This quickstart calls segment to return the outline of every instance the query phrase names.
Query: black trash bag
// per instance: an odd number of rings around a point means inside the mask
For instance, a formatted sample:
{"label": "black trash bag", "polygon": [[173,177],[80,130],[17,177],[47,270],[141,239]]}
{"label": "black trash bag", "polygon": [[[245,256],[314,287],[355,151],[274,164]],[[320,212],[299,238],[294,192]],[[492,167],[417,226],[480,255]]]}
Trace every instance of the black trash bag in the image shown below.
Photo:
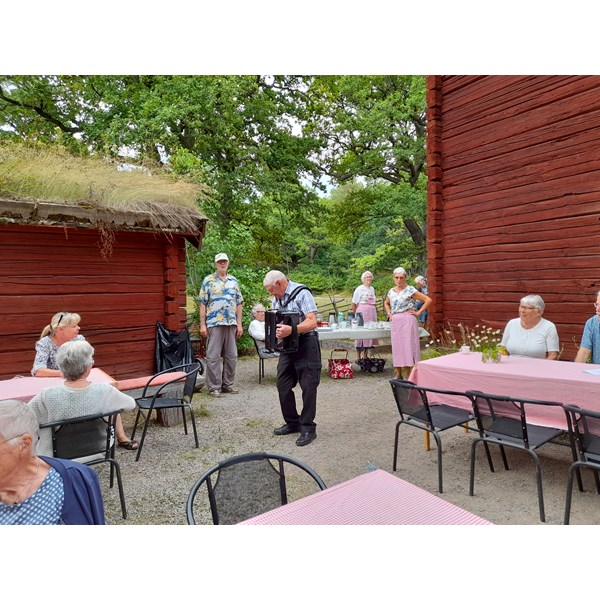
{"label": "black trash bag", "polygon": [[156,325],[156,344],[155,357],[156,373],[180,365],[188,364],[194,362],[194,357],[191,342],[189,330],[186,328],[179,332],[168,330],[159,320]]}

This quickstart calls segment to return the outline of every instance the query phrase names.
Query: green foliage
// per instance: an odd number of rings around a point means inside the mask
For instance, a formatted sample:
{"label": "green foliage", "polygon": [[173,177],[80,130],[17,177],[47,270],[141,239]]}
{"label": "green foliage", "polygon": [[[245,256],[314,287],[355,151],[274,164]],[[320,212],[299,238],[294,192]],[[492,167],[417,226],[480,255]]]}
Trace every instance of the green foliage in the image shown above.
{"label": "green foliage", "polygon": [[425,270],[425,84],[422,76],[270,76],[234,75],[186,76],[182,75],[0,76],[0,136],[61,145],[72,154],[88,154],[141,164],[211,188],[198,202],[209,222],[201,253],[189,248],[187,262],[189,293],[196,295],[203,277],[214,270],[214,254],[224,250],[231,258],[231,272],[241,280],[248,316],[251,303],[265,299],[261,278],[269,268],[278,268],[319,293],[343,289],[350,292],[360,283],[360,273],[367,269],[377,274],[375,283],[384,293],[392,286],[391,270],[402,264],[412,275]]}

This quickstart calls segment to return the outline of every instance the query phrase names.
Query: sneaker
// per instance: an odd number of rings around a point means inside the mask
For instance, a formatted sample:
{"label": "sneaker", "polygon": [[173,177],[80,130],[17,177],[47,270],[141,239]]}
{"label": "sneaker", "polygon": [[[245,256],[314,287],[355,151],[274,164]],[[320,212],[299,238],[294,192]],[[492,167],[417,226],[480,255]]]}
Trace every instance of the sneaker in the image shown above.
{"label": "sneaker", "polygon": [[239,392],[239,390],[235,388],[231,387],[233,388],[223,388],[221,389],[221,393],[228,394],[238,394]]}
{"label": "sneaker", "polygon": [[221,393],[219,390],[215,389],[209,392],[210,396],[214,397],[218,397],[222,394]]}

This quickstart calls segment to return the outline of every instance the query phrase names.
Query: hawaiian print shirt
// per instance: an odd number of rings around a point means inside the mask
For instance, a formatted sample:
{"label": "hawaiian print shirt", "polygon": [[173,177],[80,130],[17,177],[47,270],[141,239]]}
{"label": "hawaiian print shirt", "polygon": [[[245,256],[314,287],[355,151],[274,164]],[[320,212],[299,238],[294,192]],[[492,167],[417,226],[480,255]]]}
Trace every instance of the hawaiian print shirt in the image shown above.
{"label": "hawaiian print shirt", "polygon": [[206,323],[207,327],[237,325],[236,312],[236,307],[244,301],[239,286],[238,280],[229,274],[223,282],[216,272],[204,278],[199,295],[198,301],[203,303],[206,307]]}

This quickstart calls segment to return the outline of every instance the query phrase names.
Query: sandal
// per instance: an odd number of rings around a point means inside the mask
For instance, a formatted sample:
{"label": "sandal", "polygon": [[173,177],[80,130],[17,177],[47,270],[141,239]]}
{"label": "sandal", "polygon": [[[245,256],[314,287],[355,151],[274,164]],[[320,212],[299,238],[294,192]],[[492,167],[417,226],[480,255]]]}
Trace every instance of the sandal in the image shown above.
{"label": "sandal", "polygon": [[124,448],[128,450],[136,450],[140,447],[139,446],[138,442],[132,440],[129,440],[125,441],[118,441],[118,446]]}

